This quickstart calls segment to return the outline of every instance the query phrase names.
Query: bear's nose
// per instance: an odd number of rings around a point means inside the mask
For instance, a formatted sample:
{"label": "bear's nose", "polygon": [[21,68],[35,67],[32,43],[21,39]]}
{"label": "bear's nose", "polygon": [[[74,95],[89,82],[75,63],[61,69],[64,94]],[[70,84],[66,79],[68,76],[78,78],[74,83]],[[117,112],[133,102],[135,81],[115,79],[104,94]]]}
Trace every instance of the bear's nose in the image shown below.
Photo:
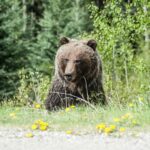
{"label": "bear's nose", "polygon": [[72,79],[72,74],[65,74],[66,79],[69,81],[73,80]]}

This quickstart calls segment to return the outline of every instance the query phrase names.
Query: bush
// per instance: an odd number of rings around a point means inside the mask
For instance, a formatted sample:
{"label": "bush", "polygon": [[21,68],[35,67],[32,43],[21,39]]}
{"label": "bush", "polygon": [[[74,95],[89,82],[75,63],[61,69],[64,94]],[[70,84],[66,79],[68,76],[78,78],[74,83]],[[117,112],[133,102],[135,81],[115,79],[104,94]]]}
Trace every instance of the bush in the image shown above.
{"label": "bush", "polygon": [[92,13],[91,17],[93,20],[94,29],[90,36],[85,34],[85,36],[95,38],[98,42],[98,48],[100,53],[101,53],[104,64],[104,70],[106,86],[108,97],[116,102],[120,103],[124,103],[128,101],[131,101],[140,95],[147,97],[150,90],[148,83],[150,72],[150,65],[149,67],[150,62],[147,56],[149,53],[148,49],[149,47],[149,41],[147,40],[147,36],[149,31],[148,26],[150,22],[148,18],[149,15],[147,10],[148,2],[144,1],[140,1],[138,0],[131,3],[125,3],[120,0],[118,1],[110,0],[112,1],[107,1],[103,9],[99,10],[96,6],[92,5],[89,8]]}
{"label": "bush", "polygon": [[13,98],[13,100],[11,99],[10,101],[13,105],[18,106],[22,106],[27,105],[29,106],[35,103],[43,104],[47,95],[49,87],[50,81],[50,77],[48,76],[44,76],[41,74],[37,72],[33,72],[33,71],[28,72],[25,70],[20,70],[19,72],[20,86],[17,91]]}

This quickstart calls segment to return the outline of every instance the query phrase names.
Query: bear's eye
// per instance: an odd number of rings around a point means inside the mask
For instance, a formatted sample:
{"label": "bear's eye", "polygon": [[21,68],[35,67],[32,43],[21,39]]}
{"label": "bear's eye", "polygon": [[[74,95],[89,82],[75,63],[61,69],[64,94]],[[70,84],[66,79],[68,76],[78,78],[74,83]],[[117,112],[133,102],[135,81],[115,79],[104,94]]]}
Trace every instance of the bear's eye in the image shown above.
{"label": "bear's eye", "polygon": [[63,59],[62,61],[65,65],[69,60],[68,59]]}
{"label": "bear's eye", "polygon": [[76,65],[77,64],[81,64],[82,62],[82,60],[75,60]]}

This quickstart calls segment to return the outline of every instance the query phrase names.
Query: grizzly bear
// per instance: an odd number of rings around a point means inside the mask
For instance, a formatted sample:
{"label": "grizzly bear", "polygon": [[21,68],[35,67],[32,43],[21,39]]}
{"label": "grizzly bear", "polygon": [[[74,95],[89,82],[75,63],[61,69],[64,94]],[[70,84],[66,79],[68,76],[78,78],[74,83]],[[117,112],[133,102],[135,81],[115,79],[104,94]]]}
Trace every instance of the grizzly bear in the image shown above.
{"label": "grizzly bear", "polygon": [[[96,49],[97,44],[95,40],[89,40],[85,41],[81,40],[75,40],[64,37],[60,39],[60,46],[56,54],[55,63],[55,72],[54,77],[52,82],[52,86],[47,97],[45,105],[47,110],[55,110],[61,107],[67,107],[70,105],[76,104],[83,103],[87,101],[93,103],[101,102],[101,104],[106,104],[105,92],[104,92],[102,80],[102,64],[101,59]],[[93,98],[91,97],[94,96]]]}

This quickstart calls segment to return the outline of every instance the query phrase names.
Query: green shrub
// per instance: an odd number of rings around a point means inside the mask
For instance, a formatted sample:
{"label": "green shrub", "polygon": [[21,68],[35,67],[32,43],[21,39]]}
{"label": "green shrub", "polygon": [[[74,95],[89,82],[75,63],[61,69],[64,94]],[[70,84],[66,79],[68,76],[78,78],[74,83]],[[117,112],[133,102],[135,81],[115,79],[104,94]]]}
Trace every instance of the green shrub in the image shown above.
{"label": "green shrub", "polygon": [[148,27],[150,22],[149,20],[148,7],[150,3],[146,2],[148,1],[137,0],[131,3],[123,3],[121,0],[117,1],[112,0],[106,2],[104,8],[100,10],[94,5],[88,6],[92,13],[91,18],[93,19],[93,23],[94,29],[90,35],[84,35],[84,36],[96,39],[98,42],[98,48],[103,60],[105,82],[105,86],[107,93],[108,98],[114,102],[122,103],[123,104],[129,101],[132,101],[141,95],[148,99],[148,95],[150,88],[148,84],[150,72],[150,60],[148,59],[149,51],[149,40],[147,37],[149,33],[149,29]]}
{"label": "green shrub", "polygon": [[41,74],[37,72],[31,72],[33,71],[28,72],[24,70],[22,70],[19,72],[20,82],[20,86],[17,91],[15,95],[14,94],[13,102],[11,98],[11,103],[16,106],[22,106],[27,105],[29,106],[35,103],[43,104],[43,102],[44,102],[48,92],[50,82],[50,78],[48,76],[44,76]]}

